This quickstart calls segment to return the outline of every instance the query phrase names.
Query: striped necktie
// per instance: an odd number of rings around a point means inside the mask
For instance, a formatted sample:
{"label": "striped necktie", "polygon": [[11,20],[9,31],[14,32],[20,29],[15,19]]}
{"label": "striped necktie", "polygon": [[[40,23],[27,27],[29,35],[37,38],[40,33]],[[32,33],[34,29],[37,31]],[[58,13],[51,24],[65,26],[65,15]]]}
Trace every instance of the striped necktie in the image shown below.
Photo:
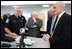
{"label": "striped necktie", "polygon": [[57,25],[60,18],[61,17],[57,17],[57,21],[56,21],[54,29],[51,35],[51,39],[52,38]]}

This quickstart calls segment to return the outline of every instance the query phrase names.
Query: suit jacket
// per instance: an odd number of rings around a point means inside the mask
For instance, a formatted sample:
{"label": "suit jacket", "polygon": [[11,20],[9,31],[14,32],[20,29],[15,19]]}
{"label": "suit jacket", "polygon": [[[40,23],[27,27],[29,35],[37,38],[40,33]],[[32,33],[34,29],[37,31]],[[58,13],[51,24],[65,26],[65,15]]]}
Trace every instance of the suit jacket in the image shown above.
{"label": "suit jacket", "polygon": [[[52,47],[55,48],[71,48],[71,16],[65,13],[64,13],[60,19],[57,25],[52,38],[50,38],[50,42]],[[51,17],[48,21],[47,26],[47,32],[49,35],[51,24],[52,18]]]}

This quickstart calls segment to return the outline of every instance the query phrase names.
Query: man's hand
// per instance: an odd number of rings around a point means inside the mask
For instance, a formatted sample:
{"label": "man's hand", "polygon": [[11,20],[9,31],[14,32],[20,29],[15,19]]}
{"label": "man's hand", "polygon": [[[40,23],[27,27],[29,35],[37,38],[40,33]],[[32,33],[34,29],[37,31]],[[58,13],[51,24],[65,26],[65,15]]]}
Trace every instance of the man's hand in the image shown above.
{"label": "man's hand", "polygon": [[44,40],[49,40],[50,36],[49,34],[44,34],[43,37]]}
{"label": "man's hand", "polygon": [[37,27],[37,25],[32,26],[35,27]]}
{"label": "man's hand", "polygon": [[34,22],[36,22],[36,20],[37,19],[33,18]]}
{"label": "man's hand", "polygon": [[17,34],[10,31],[9,28],[5,28],[5,31],[10,35],[14,37],[17,37]]}
{"label": "man's hand", "polygon": [[17,37],[19,36],[15,33],[14,33],[9,34],[13,37]]}
{"label": "man's hand", "polygon": [[34,22],[36,22],[36,19],[34,19]]}
{"label": "man's hand", "polygon": [[37,18],[35,16],[34,15],[32,18],[34,21],[35,23]]}

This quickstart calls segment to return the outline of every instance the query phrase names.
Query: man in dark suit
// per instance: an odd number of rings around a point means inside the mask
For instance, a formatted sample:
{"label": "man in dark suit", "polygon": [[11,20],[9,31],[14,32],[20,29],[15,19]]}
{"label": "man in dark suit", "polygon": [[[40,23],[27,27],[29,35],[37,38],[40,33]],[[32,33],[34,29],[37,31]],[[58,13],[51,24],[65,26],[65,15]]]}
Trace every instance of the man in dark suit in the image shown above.
{"label": "man in dark suit", "polygon": [[53,32],[51,31],[53,27],[54,29],[53,25],[55,25],[55,23],[54,23],[57,18],[57,16],[55,12],[54,11],[54,10],[52,6],[49,10],[50,18],[48,19],[47,26],[47,30],[46,34],[43,35],[43,39],[48,40],[49,40],[50,36],[50,34]]}
{"label": "man in dark suit", "polygon": [[[51,35],[51,37],[49,38],[51,46],[51,48],[71,48],[71,16],[67,14],[66,13],[64,10],[64,6],[65,6],[63,2],[56,2],[53,6],[54,12],[58,15],[59,21],[57,18],[58,22],[58,24],[56,20],[56,22],[54,27],[51,34],[50,33],[51,27],[50,29],[52,19],[49,19],[48,22],[47,33]],[[56,24],[57,23],[57,26]]]}

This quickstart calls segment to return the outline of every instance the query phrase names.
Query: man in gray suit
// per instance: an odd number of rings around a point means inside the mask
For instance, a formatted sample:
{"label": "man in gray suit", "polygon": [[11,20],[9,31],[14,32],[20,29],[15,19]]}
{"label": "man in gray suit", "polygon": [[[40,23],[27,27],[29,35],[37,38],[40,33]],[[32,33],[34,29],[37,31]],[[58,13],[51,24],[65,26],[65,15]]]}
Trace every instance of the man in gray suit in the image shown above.
{"label": "man in gray suit", "polygon": [[42,26],[42,20],[38,18],[38,13],[36,12],[32,12],[31,16],[32,17],[28,19],[27,28],[29,29],[28,34],[28,36],[36,37],[40,37],[40,29]]}

